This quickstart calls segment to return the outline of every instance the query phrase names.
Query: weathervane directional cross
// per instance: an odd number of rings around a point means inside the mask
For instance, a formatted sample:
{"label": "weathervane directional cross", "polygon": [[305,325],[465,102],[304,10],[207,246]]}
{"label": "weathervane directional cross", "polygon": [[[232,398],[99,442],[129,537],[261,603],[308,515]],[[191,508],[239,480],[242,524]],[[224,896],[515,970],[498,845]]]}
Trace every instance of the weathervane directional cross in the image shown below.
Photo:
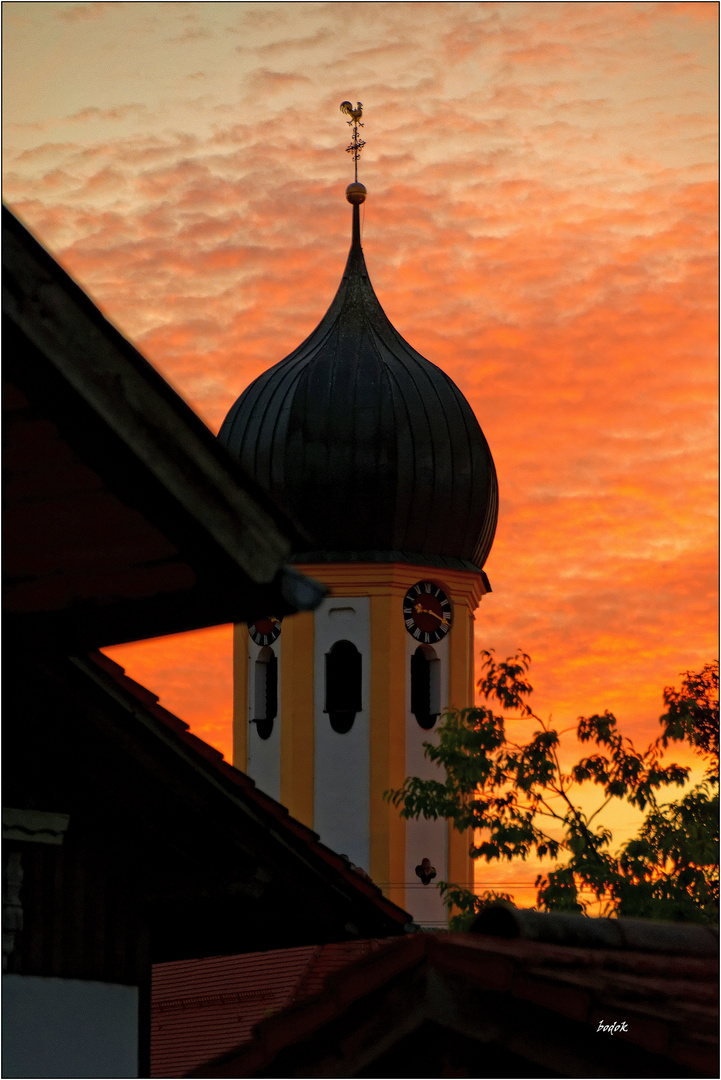
{"label": "weathervane directional cross", "polygon": [[360,120],[363,110],[362,103],[358,102],[354,110],[351,101],[343,101],[340,106],[340,110],[345,114],[351,117],[347,122],[353,129],[353,137],[351,142],[345,150],[353,155],[355,171],[355,181],[358,182],[358,160],[363,147],[365,146],[365,141],[359,137],[358,128],[365,126]]}

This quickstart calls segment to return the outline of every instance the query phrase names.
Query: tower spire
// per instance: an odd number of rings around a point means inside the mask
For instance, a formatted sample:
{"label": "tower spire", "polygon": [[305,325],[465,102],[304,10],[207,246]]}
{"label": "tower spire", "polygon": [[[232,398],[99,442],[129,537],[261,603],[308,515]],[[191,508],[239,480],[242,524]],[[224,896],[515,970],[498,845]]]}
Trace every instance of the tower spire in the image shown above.
{"label": "tower spire", "polygon": [[[447,706],[466,708],[473,704],[473,613],[489,584],[482,568],[493,541],[498,513],[498,486],[491,452],[468,402],[446,374],[410,346],[388,320],[369,280],[360,240],[359,210],[366,197],[365,187],[355,179],[345,191],[352,208],[352,244],[338,290],[315,330],[283,361],[272,366],[247,387],[225,419],[218,438],[232,456],[291,513],[311,540],[292,559],[329,591],[314,613],[263,629],[259,624],[235,635],[234,745],[237,765],[337,851],[345,852],[424,926],[444,925],[446,916],[433,876],[458,883],[473,879],[468,838],[440,820],[407,820],[390,812],[381,793],[409,773],[433,780],[443,776],[423,756],[423,746]],[[342,108],[355,123],[363,113],[344,101]],[[351,146],[355,165],[362,141],[356,128]]]}
{"label": "tower spire", "polygon": [[350,101],[343,101],[340,106],[340,111],[351,118],[347,122],[352,128],[352,140],[345,150],[352,155],[354,163],[354,182],[346,188],[346,198],[354,207],[353,221],[354,225],[354,240],[356,230],[358,214],[358,206],[366,199],[366,189],[364,185],[358,182],[358,161],[362,150],[365,145],[365,141],[359,137],[359,128],[364,126],[360,119],[363,113],[362,103],[357,102],[355,110]]}

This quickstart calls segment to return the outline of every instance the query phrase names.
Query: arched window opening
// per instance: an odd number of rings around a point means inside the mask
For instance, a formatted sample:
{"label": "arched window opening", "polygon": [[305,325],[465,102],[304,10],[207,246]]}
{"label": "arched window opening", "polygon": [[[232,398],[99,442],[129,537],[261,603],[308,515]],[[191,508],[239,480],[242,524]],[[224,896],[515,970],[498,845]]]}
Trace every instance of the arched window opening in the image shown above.
{"label": "arched window opening", "polygon": [[253,722],[261,739],[267,740],[271,735],[278,708],[278,666],[277,657],[271,647],[266,646],[261,649],[255,662],[255,694]]}
{"label": "arched window opening", "polygon": [[333,730],[341,734],[347,733],[351,728],[357,712],[362,710],[361,690],[362,668],[362,657],[356,646],[345,639],[335,643],[325,657],[325,710],[329,715],[330,724]]}
{"label": "arched window opening", "polygon": [[440,660],[431,646],[419,646],[411,658],[411,709],[420,727],[426,730],[433,728],[440,712]]}

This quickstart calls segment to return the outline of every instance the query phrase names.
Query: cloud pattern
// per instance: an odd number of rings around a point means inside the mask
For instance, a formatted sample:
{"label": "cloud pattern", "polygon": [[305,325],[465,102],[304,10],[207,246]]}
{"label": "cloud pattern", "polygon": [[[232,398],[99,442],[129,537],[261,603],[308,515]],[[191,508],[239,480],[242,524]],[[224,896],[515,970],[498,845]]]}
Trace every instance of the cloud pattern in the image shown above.
{"label": "cloud pattern", "polygon": [[[251,380],[294,348],[318,323],[338,285],[349,241],[350,219],[342,191],[353,174],[339,101],[363,99],[366,109],[361,177],[368,187],[362,237],[371,279],[389,318],[409,342],[453,377],[475,410],[496,459],[501,495],[500,528],[487,567],[493,588],[477,615],[476,644],[505,656],[519,645],[532,654],[538,707],[568,726],[580,714],[611,708],[640,742],[654,734],[663,687],[717,651],[716,369],[717,295],[715,66],[716,4],[581,4],[15,4],[5,6],[5,199],[121,329],[216,431],[230,405]],[[227,628],[113,652],[208,740],[230,755],[230,648]],[[37,94],[27,93],[28,63],[43,69]]]}

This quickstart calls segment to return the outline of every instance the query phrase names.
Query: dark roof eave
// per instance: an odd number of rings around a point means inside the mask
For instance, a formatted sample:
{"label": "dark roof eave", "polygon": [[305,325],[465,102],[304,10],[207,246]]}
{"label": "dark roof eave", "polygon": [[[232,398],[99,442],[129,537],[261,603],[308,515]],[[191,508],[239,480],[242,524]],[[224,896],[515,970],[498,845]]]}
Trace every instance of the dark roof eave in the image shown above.
{"label": "dark roof eave", "polygon": [[326,587],[290,566],[283,566],[269,585],[257,586],[235,570],[230,561],[217,567],[213,576],[197,582],[193,587],[149,596],[105,599],[99,602],[88,601],[55,611],[45,610],[20,612],[4,611],[6,638],[15,647],[34,649],[41,648],[49,653],[77,653],[214,626],[255,620],[271,612],[280,618],[315,608],[327,593]]}
{"label": "dark roof eave", "polygon": [[131,344],[110,324],[87,296],[7,208],[3,207],[3,309],[83,402],[87,404],[172,495],[252,581],[262,584],[271,583],[294,549],[307,543],[306,535],[225,452],[203,422]]}

